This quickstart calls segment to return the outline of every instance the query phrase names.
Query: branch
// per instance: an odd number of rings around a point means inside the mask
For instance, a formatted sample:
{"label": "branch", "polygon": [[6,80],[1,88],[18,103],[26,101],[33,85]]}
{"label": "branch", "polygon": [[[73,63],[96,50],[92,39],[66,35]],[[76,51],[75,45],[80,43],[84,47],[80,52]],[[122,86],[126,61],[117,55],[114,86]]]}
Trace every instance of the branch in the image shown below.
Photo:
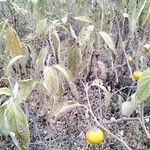
{"label": "branch", "polygon": [[[103,122],[104,124],[108,124],[119,123],[123,121],[140,121],[140,117],[131,118],[129,117],[130,118],[124,117],[121,118],[112,120],[108,120]],[[150,116],[144,116],[146,117],[142,117],[145,119],[150,118]]]}

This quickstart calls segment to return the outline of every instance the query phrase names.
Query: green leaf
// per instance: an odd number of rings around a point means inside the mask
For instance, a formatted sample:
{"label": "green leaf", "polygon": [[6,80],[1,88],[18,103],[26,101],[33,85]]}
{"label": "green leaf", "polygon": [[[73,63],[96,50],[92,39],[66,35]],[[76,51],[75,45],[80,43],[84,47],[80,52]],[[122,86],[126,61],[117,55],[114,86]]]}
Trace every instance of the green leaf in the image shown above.
{"label": "green leaf", "polygon": [[39,36],[43,34],[47,25],[47,19],[42,19],[44,20],[40,20],[37,25],[36,28],[36,34]]}
{"label": "green leaf", "polygon": [[68,69],[64,66],[60,64],[55,65],[53,67],[66,79],[69,84],[70,87],[73,95],[74,95],[77,100],[78,100],[78,95],[76,87],[74,83],[73,82],[73,77],[70,70]]}
{"label": "green leaf", "polygon": [[62,64],[58,64],[53,66],[58,72],[62,74],[65,79],[69,82],[72,82],[73,81],[73,77],[69,69],[68,69],[64,66]]}
{"label": "green leaf", "polygon": [[75,39],[77,39],[77,36],[71,25],[70,26],[70,30],[71,36]]}
{"label": "green leaf", "polygon": [[4,87],[0,88],[0,95],[5,94],[3,95],[11,96],[12,95],[12,91],[8,88],[7,87]]}
{"label": "green leaf", "polygon": [[123,101],[122,108],[122,115],[126,116],[130,116],[135,109],[137,108],[137,104],[135,96],[135,94],[131,95],[131,96],[128,101],[124,102]]}
{"label": "green leaf", "polygon": [[114,42],[108,33],[101,31],[100,34],[105,42],[108,46],[113,52],[115,54],[116,54],[116,50]]}
{"label": "green leaf", "polygon": [[25,57],[26,56],[25,58],[21,58],[20,60],[21,66],[23,70],[25,73],[26,75],[26,66],[29,59],[29,52],[27,47],[25,46],[23,46],[22,53]]}
{"label": "green leaf", "polygon": [[11,3],[14,9],[17,13],[22,12],[19,10],[21,10],[20,6],[16,3],[12,3],[14,2]]}
{"label": "green leaf", "polygon": [[66,14],[64,18],[61,19],[62,23],[65,24],[67,23],[68,19],[68,14]]}
{"label": "green leaf", "polygon": [[59,89],[59,82],[57,72],[54,68],[46,66],[44,68],[44,79],[43,84],[44,86],[50,94],[55,95],[58,93]]}
{"label": "green leaf", "polygon": [[[29,43],[27,46],[29,50],[30,48],[31,53],[30,51],[30,58],[31,56],[33,66],[37,65],[36,64],[36,60],[37,62],[40,57],[41,56],[37,54],[37,51],[33,45],[34,44]],[[41,53],[42,55],[42,52]]]}
{"label": "green leaf", "polygon": [[13,88],[13,98],[17,98],[16,97],[18,93],[18,82],[16,82]]}
{"label": "green leaf", "polygon": [[7,69],[8,73],[10,69],[15,62],[20,59],[26,56],[22,55],[17,55],[19,56],[14,56],[16,57],[12,58],[8,65]]}
{"label": "green leaf", "polygon": [[14,101],[18,103],[18,104],[21,103],[21,102],[26,100],[32,91],[35,87],[37,83],[36,81],[31,79],[26,79],[28,80],[22,80],[18,81],[18,93]]}
{"label": "green leaf", "polygon": [[136,97],[138,102],[141,102],[147,99],[150,95],[150,69],[148,69],[143,72],[141,77],[138,81],[136,93]]}
{"label": "green leaf", "polygon": [[60,49],[60,39],[58,34],[56,30],[54,28],[53,33],[53,38],[52,43],[55,51],[56,59],[59,59],[56,61],[60,62],[61,58]]}
{"label": "green leaf", "polygon": [[44,67],[46,58],[48,54],[48,46],[45,47],[41,49],[36,61],[35,66],[35,70],[41,71],[43,68]]}
{"label": "green leaf", "polygon": [[150,0],[145,0],[143,6],[142,5],[142,10],[139,17],[139,27],[143,27],[144,23],[145,24],[149,17],[150,13]]}
{"label": "green leaf", "polygon": [[82,60],[82,56],[81,51],[77,45],[75,44],[72,48],[68,49],[68,58],[69,68],[71,71],[74,76],[75,74],[75,73],[78,68],[78,67]]}
{"label": "green leaf", "polygon": [[129,13],[128,11],[129,16],[129,20],[130,26],[132,33],[134,32],[136,28],[137,16],[136,9],[137,11],[137,5],[135,0],[133,1],[131,1],[128,3],[129,7]]}
{"label": "green leaf", "polygon": [[80,63],[79,70],[84,76],[85,78],[89,72],[89,68],[90,70],[89,66],[91,62],[92,56],[94,50],[93,43],[95,41],[92,41],[90,42],[86,45],[84,46],[86,47],[82,47],[80,48],[82,52],[82,63]]}
{"label": "green leaf", "polygon": [[32,13],[34,13],[38,12],[40,8],[44,2],[44,0],[28,0],[28,5],[31,10]]}
{"label": "green leaf", "polygon": [[129,13],[128,11],[129,17],[129,22],[132,33],[133,34],[135,30],[136,30],[138,26],[139,18],[141,14],[145,4],[146,0],[139,0],[138,2],[135,0],[131,1],[129,1],[128,6],[129,6],[128,10],[129,8]]}
{"label": "green leaf", "polygon": [[81,45],[85,44],[85,41],[86,43],[89,39],[91,34],[94,29],[94,26],[92,25],[90,25],[86,27],[83,27],[79,34],[78,41],[80,46],[83,46]]}
{"label": "green leaf", "polygon": [[7,100],[3,105],[0,106],[0,129],[4,134],[8,134],[8,132],[5,125],[4,117],[4,113],[8,103],[7,104]]}
{"label": "green leaf", "polygon": [[28,150],[30,138],[28,123],[26,116],[19,106],[15,103],[12,100],[9,105],[7,107],[4,114],[5,122],[6,127],[13,141],[19,150]]}
{"label": "green leaf", "polygon": [[85,16],[79,16],[77,17],[73,17],[76,19],[84,22],[91,23],[92,23],[92,21],[89,17]]}
{"label": "green leaf", "polygon": [[30,0],[35,6],[37,4],[39,0]]}
{"label": "green leaf", "polygon": [[4,27],[4,21],[1,21],[0,24],[0,32],[2,32]]}

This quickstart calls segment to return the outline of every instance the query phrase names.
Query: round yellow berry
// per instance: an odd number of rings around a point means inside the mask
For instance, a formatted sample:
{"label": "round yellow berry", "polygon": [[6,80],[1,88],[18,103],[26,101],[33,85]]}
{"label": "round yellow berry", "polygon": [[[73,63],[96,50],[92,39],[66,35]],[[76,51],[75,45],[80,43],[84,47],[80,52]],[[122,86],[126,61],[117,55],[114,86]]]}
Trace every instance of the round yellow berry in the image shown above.
{"label": "round yellow berry", "polygon": [[87,131],[85,136],[87,141],[91,144],[99,144],[103,141],[104,137],[104,134],[102,130],[98,128],[92,128]]}
{"label": "round yellow berry", "polygon": [[149,52],[150,50],[150,44],[145,44],[144,46],[144,50],[145,52]]}
{"label": "round yellow berry", "polygon": [[135,71],[133,74],[134,79],[139,80],[137,79],[141,78],[142,74],[142,72],[140,71]]}
{"label": "round yellow berry", "polygon": [[133,59],[130,55],[128,58],[128,62],[132,63],[131,62],[133,61]]}

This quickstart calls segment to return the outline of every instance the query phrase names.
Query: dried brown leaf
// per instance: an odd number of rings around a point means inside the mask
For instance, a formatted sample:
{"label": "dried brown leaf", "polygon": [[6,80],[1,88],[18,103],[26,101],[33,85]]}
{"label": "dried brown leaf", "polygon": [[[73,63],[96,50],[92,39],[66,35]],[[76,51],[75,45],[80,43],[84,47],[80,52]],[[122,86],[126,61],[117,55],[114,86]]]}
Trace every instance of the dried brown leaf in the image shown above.
{"label": "dried brown leaf", "polygon": [[68,112],[77,107],[81,106],[77,101],[73,100],[74,101],[71,100],[69,101],[64,101],[55,103],[53,107],[52,106],[52,111],[56,119],[57,119],[63,116]]}
{"label": "dried brown leaf", "polygon": [[21,55],[22,48],[20,40],[15,30],[12,26],[8,26],[5,31],[5,41],[6,47],[10,50],[12,54],[16,56]]}

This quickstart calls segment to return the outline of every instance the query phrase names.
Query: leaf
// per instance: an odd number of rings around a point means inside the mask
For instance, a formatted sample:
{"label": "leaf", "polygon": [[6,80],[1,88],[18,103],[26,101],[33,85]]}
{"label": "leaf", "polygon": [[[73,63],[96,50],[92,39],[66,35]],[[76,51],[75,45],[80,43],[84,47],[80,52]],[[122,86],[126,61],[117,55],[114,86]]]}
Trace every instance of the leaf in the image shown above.
{"label": "leaf", "polygon": [[86,27],[83,27],[79,34],[78,41],[80,46],[84,44],[85,44],[85,41],[86,43],[89,39],[91,34],[94,29],[94,25],[90,25]]}
{"label": "leaf", "polygon": [[135,95],[136,94],[131,95],[130,100],[129,102],[129,100],[125,102],[122,103],[122,115],[125,116],[130,116],[132,113],[137,107],[138,106],[136,102]]}
{"label": "leaf", "polygon": [[58,93],[59,89],[59,82],[57,72],[54,68],[46,66],[44,68],[44,79],[43,84],[44,86],[50,94],[55,95]]}
{"label": "leaf", "polygon": [[27,14],[27,10],[24,9],[19,6],[16,2],[12,1],[10,2],[17,14],[22,13],[24,15],[26,15]]}
{"label": "leaf", "polygon": [[35,70],[37,70],[41,71],[43,68],[44,67],[46,58],[48,54],[48,46],[45,47],[41,49],[36,61],[35,66]]}
{"label": "leaf", "polygon": [[70,71],[71,70],[69,70],[64,66],[61,64],[56,64],[58,65],[53,65],[53,66],[57,71],[63,75],[63,78],[64,76],[66,80],[70,82],[74,81],[73,80],[73,77]]}
{"label": "leaf", "polygon": [[61,58],[60,49],[60,39],[58,34],[56,30],[54,28],[53,33],[53,39],[52,43],[54,47],[56,57],[58,57],[55,59],[59,59],[56,61],[60,62]]}
{"label": "leaf", "polygon": [[37,12],[38,11],[39,11],[40,6],[41,8],[41,2],[42,4],[43,0],[28,0],[28,4],[30,9],[31,9],[31,11],[33,14]]}
{"label": "leaf", "polygon": [[62,23],[65,24],[67,23],[68,19],[68,14],[66,14],[64,18],[61,19]]}
{"label": "leaf", "polygon": [[32,91],[35,87],[37,83],[35,80],[31,79],[25,79],[27,80],[22,80],[18,81],[18,93],[14,101],[18,103],[18,104],[21,103],[21,102],[26,100]]}
{"label": "leaf", "polygon": [[76,19],[84,22],[91,23],[92,23],[92,21],[89,17],[85,16],[79,16],[77,17],[73,17]]}
{"label": "leaf", "polygon": [[74,76],[75,74],[75,73],[78,68],[78,67],[82,60],[82,56],[81,51],[77,45],[75,44],[72,48],[68,48],[68,58],[69,68],[71,71]]}
{"label": "leaf", "polygon": [[150,0],[145,0],[143,6],[142,5],[142,10],[139,17],[139,27],[143,27],[143,26],[146,22],[149,17],[150,13]]}
{"label": "leaf", "polygon": [[92,55],[94,51],[93,42],[95,41],[93,41],[89,42],[86,46],[85,44],[86,47],[81,47],[82,55],[82,63],[80,63],[79,70],[84,76],[86,78],[88,74],[90,69],[89,66],[91,62],[92,56]]}
{"label": "leaf", "polygon": [[64,101],[55,103],[53,107],[52,106],[52,111],[56,119],[57,119],[63,116],[68,112],[77,107],[81,106],[78,102],[74,100],[75,101]]}
{"label": "leaf", "polygon": [[70,26],[70,30],[71,36],[75,39],[77,39],[77,36],[71,25]]}
{"label": "leaf", "polygon": [[129,16],[129,20],[130,26],[132,33],[134,32],[136,28],[136,24],[137,20],[136,17],[137,19],[136,9],[137,11],[137,6],[136,1],[131,1],[128,3],[129,7],[129,13],[128,11]]}
{"label": "leaf", "polygon": [[13,141],[19,150],[28,150],[30,138],[28,123],[26,116],[19,106],[15,103],[12,101],[7,107],[5,111],[4,117],[5,119],[5,124],[8,131]]}
{"label": "leaf", "polygon": [[43,34],[47,25],[47,19],[43,19],[39,21],[36,27],[36,34],[39,36]]}
{"label": "leaf", "polygon": [[135,95],[136,93],[137,102],[141,102],[147,99],[150,95],[150,69],[146,69],[148,70],[145,70],[142,74],[141,78],[138,80],[137,89]]}
{"label": "leaf", "polygon": [[139,21],[139,17],[144,7],[145,1],[141,1],[139,0],[137,4],[137,1],[133,0],[135,1],[129,1],[128,5],[129,7],[129,13],[128,11],[129,17],[129,22],[132,33],[133,34],[135,30],[136,30],[138,26],[137,26]]}
{"label": "leaf", "polygon": [[104,95],[105,103],[106,108],[108,108],[108,106],[109,106],[111,102],[111,98],[112,96],[111,91],[110,93],[107,89],[107,91],[104,91]]}
{"label": "leaf", "polygon": [[113,52],[115,54],[116,54],[116,50],[114,42],[108,33],[101,31],[100,34],[105,42],[108,46]]}
{"label": "leaf", "polygon": [[6,87],[2,87],[1,89],[0,87],[0,95],[5,94],[3,95],[11,96],[12,94],[11,90],[10,89]]}
{"label": "leaf", "polygon": [[104,104],[107,108],[109,106],[111,101],[112,93],[108,90],[102,85],[102,81],[99,79],[95,79],[92,84],[92,86],[98,86],[103,92],[105,101]]}
{"label": "leaf", "polygon": [[22,12],[19,10],[21,10],[20,6],[16,3],[12,3],[14,2],[11,3],[14,9],[17,13]]}
{"label": "leaf", "polygon": [[78,101],[78,95],[76,87],[74,83],[73,82],[73,77],[69,69],[68,69],[64,66],[60,64],[55,65],[53,66],[60,74],[61,72],[61,74],[67,81],[68,82],[71,89],[72,93]]}
{"label": "leaf", "polygon": [[15,99],[18,93],[18,83],[16,82],[13,88],[13,96]]}
{"label": "leaf", "polygon": [[0,24],[0,32],[2,32],[4,27],[4,21],[1,21]]}
{"label": "leaf", "polygon": [[19,38],[16,32],[12,26],[8,26],[5,31],[5,42],[6,46],[11,52],[14,56],[16,56],[21,55],[22,49],[21,43]]}
{"label": "leaf", "polygon": [[23,46],[22,54],[26,57],[22,59],[20,59],[21,66],[23,70],[25,73],[26,75],[26,66],[28,62],[29,58],[29,52],[27,47],[25,46]]}
{"label": "leaf", "polygon": [[8,134],[7,130],[5,126],[4,115],[5,110],[7,105],[5,105],[5,102],[4,104],[0,106],[0,132],[1,130],[4,134]]}
{"label": "leaf", "polygon": [[14,56],[16,57],[12,58],[7,67],[7,71],[8,73],[10,69],[15,62],[21,58],[26,57],[23,55],[17,55],[19,56]]}
{"label": "leaf", "polygon": [[39,0],[30,0],[35,6],[37,4]]}
{"label": "leaf", "polygon": [[[37,62],[40,56],[40,55],[37,54],[37,51],[34,46],[30,43],[30,44],[27,45],[27,48],[30,49],[30,58],[31,56],[33,66],[36,66],[36,62]],[[44,52],[44,51],[43,50],[43,52]],[[42,53],[41,52],[41,54],[42,54]]]}

